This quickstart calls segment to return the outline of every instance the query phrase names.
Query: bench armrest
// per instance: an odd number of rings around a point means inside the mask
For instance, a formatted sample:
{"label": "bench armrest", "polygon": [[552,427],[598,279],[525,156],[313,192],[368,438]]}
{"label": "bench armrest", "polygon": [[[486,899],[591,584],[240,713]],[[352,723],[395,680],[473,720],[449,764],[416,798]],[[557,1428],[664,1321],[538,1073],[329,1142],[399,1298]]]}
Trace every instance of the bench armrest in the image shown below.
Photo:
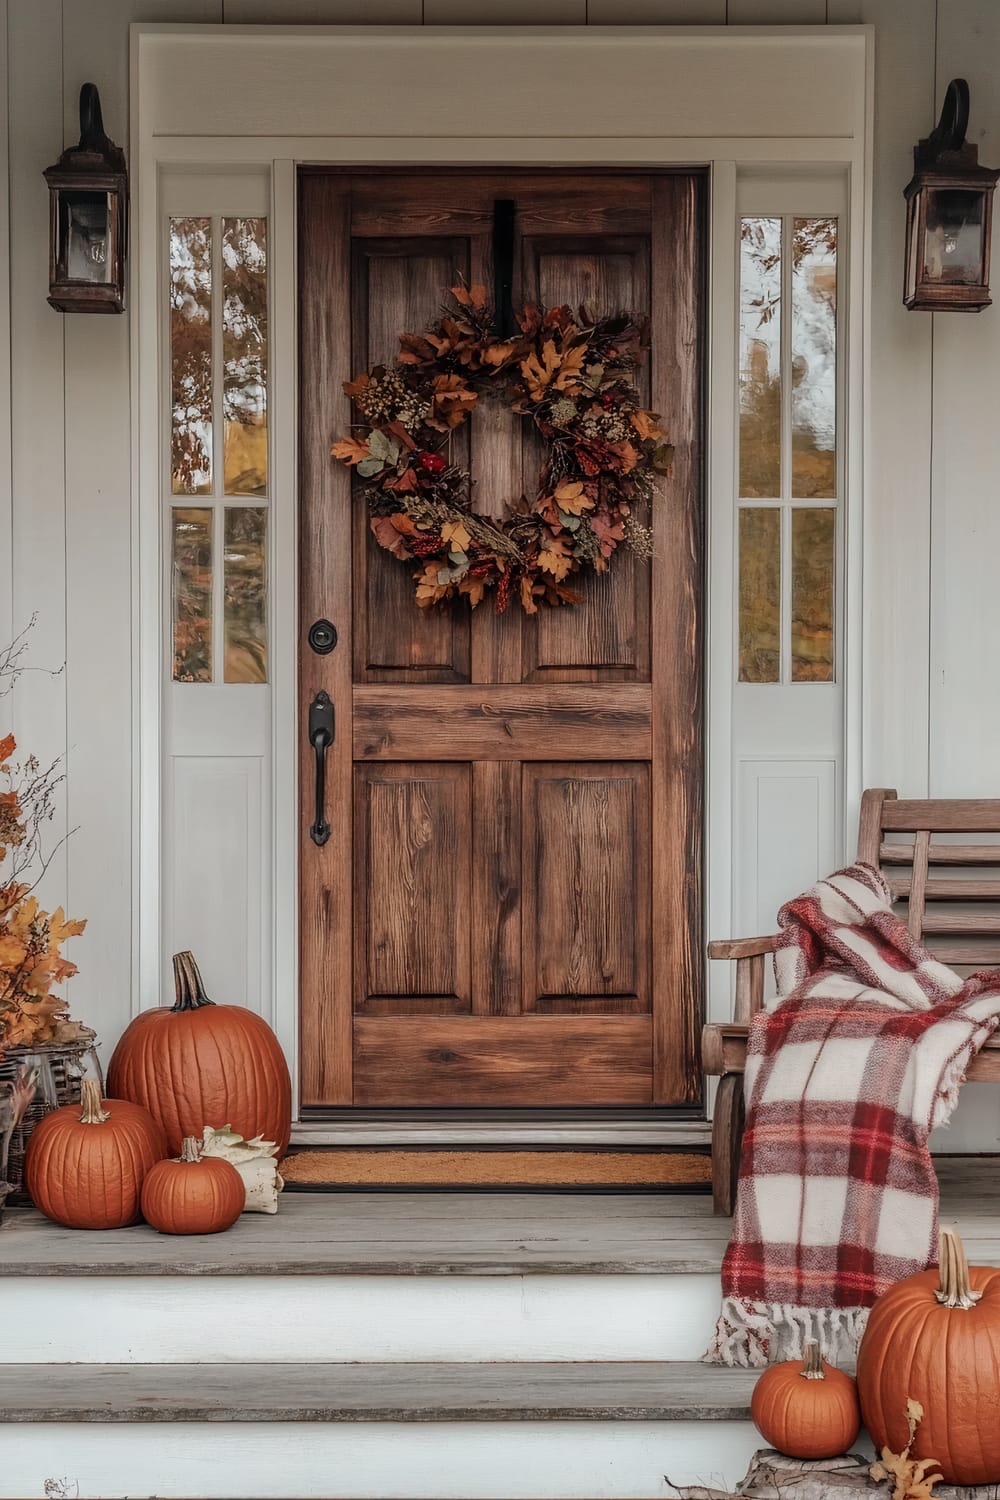
{"label": "bench armrest", "polygon": [[780,935],[773,934],[767,936],[751,938],[716,940],[708,943],[708,956],[713,959],[738,959],[765,955],[776,951],[780,940]]}

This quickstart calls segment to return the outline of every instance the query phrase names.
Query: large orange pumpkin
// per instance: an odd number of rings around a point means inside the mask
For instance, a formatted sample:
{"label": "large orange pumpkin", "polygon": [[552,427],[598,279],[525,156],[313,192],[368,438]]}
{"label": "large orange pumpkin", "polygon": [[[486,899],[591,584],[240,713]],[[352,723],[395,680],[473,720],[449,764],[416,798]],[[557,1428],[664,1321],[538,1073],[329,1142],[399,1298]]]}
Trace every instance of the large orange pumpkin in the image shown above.
{"label": "large orange pumpkin", "polygon": [[191,953],[174,954],[175,1005],[142,1012],[128,1025],[111,1059],[108,1080],[112,1093],[142,1105],[164,1126],[170,1151],[177,1156],[185,1136],[201,1137],[205,1126],[228,1126],[249,1140],[258,1135],[277,1142],[280,1156],[288,1146],[291,1117],[291,1084],[287,1064],[274,1033],[261,1017],[242,1006],[215,1004],[205,994],[201,976]]}
{"label": "large orange pumpkin", "polygon": [[167,1144],[162,1128],[141,1105],[117,1099],[102,1100],[100,1084],[95,1080],[83,1080],[81,1104],[65,1106],[48,1114],[35,1126],[28,1140],[25,1163],[25,1184],[34,1203],[48,1218],[66,1227],[80,1229],[112,1229],[135,1223],[140,1218],[140,1191],[150,1169],[167,1155]]}
{"label": "large orange pumpkin", "polygon": [[908,1440],[907,1401],[919,1401],[924,1410],[911,1451],[914,1458],[934,1459],[948,1485],[985,1485],[1000,1482],[1000,1268],[969,1268],[960,1238],[954,1231],[940,1232],[939,1268],[911,1275],[888,1290],[873,1306],[859,1352],[857,1377],[863,1420],[876,1447],[901,1452]]}
{"label": "large orange pumpkin", "polygon": [[770,1366],[757,1381],[751,1399],[751,1416],[762,1436],[777,1450],[794,1458],[816,1460],[833,1457],[846,1452],[859,1436],[861,1420],[855,1381],[844,1372],[822,1361],[818,1343],[811,1339],[805,1343],[805,1360],[793,1360]]}
{"label": "large orange pumpkin", "polygon": [[227,1230],[239,1218],[245,1205],[245,1188],[240,1174],[231,1163],[221,1158],[202,1157],[198,1140],[190,1136],[183,1141],[179,1158],[159,1162],[148,1174],[142,1188],[141,1202],[143,1215],[151,1226],[164,1234],[207,1234]]}

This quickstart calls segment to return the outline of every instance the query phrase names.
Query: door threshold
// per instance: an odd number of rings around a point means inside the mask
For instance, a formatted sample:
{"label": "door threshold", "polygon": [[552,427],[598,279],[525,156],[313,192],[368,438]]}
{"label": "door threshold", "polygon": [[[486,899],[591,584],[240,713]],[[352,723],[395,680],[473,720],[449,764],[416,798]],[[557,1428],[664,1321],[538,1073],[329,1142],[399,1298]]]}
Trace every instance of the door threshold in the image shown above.
{"label": "door threshold", "polygon": [[348,1117],[303,1120],[292,1125],[291,1146],[518,1146],[523,1148],[564,1146],[621,1147],[662,1146],[666,1147],[707,1146],[711,1140],[711,1123],[691,1118],[613,1118],[602,1121],[591,1116],[538,1116],[466,1118],[428,1117],[364,1118]]}

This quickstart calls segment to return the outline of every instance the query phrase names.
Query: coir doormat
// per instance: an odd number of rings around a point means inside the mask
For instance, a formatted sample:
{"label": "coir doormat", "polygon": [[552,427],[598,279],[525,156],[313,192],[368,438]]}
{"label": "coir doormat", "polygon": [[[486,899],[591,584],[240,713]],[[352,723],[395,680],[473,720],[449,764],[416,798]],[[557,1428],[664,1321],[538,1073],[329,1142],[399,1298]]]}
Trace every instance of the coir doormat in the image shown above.
{"label": "coir doormat", "polygon": [[492,1147],[457,1149],[442,1147],[398,1148],[344,1148],[311,1148],[294,1151],[282,1161],[280,1170],[289,1190],[428,1188],[592,1189],[701,1191],[711,1185],[711,1159],[708,1150],[651,1147],[627,1149],[561,1148],[511,1149]]}

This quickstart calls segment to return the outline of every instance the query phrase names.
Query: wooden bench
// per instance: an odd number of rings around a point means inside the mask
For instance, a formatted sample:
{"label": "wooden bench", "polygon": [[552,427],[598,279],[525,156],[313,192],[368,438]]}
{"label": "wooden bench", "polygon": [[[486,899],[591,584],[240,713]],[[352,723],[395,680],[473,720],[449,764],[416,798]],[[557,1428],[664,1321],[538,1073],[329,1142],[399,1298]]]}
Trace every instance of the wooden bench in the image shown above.
{"label": "wooden bench", "polygon": [[[987,842],[983,835],[1000,834],[1000,800],[898,799],[895,790],[871,789],[863,793],[856,858],[881,868],[912,934],[926,943],[935,957],[963,972],[1000,965],[1000,841]],[[776,951],[777,935],[763,937],[716,941],[707,946],[710,958],[736,961],[735,1005],[732,1023],[708,1024],[703,1028],[702,1053],[704,1073],[720,1078],[714,1113],[712,1151],[714,1207],[717,1214],[733,1213],[744,1122],[743,1080],[749,1023],[764,1002],[766,957]],[[990,1040],[969,1068],[968,1078],[975,1081],[1000,1081],[1000,1039]],[[937,841],[937,836],[973,835],[972,842]]]}

